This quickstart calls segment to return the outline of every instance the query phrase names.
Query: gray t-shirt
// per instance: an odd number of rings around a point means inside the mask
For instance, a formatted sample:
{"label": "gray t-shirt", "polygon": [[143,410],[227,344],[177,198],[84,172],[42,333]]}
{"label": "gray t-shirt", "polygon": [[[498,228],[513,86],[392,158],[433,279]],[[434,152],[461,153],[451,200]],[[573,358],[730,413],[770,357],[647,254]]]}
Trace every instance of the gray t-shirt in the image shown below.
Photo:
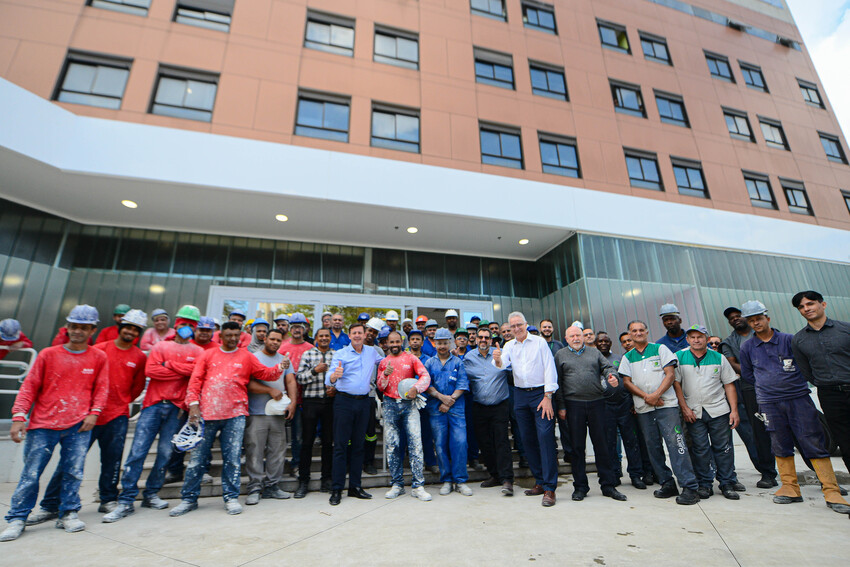
{"label": "gray t-shirt", "polygon": [[[748,333],[743,336],[739,335],[734,329],[729,336],[722,341],[719,348],[719,352],[726,358],[733,357],[740,363],[740,353],[741,345],[754,335],[752,329],[748,329]],[[754,386],[750,383],[744,380],[739,380],[737,383],[742,390],[754,391]]]}
{"label": "gray t-shirt", "polygon": [[[266,404],[272,397],[267,394],[255,394],[249,393],[249,415],[265,415],[265,408]],[[264,349],[252,353],[262,364],[268,367],[272,367],[278,365],[283,360],[283,356],[279,352],[272,356],[266,355]],[[261,383],[286,393],[284,377],[286,373],[292,373],[291,368],[286,371],[275,381],[267,381],[257,380]]]}

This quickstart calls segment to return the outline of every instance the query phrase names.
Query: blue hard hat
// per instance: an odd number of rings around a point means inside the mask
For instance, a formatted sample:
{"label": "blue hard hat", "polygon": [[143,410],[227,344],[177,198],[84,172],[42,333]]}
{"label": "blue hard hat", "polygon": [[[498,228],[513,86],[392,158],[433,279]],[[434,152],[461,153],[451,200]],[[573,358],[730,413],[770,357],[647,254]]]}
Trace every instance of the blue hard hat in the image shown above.
{"label": "blue hard hat", "polygon": [[96,325],[99,321],[99,315],[97,309],[89,305],[85,304],[83,305],[78,305],[74,307],[66,318],[66,321],[72,323]]}
{"label": "blue hard hat", "polygon": [[240,309],[235,309],[230,312],[230,316],[235,315],[243,317],[243,319],[247,317],[246,316],[245,312]]}
{"label": "blue hard hat", "polygon": [[368,313],[364,312],[361,312],[358,316],[358,321],[368,321],[371,317]]}
{"label": "blue hard hat", "polygon": [[527,327],[527,331],[530,332],[539,332],[538,328],[537,327],[532,325],[528,325]]}
{"label": "blue hard hat", "polygon": [[444,328],[438,328],[433,339],[438,340],[450,340],[453,338],[452,334],[448,329]]}
{"label": "blue hard hat", "polygon": [[377,337],[380,341],[380,339],[384,339],[388,337],[391,331],[392,330],[388,327],[384,327],[379,333]]}
{"label": "blue hard hat", "polygon": [[423,332],[417,329],[412,329],[411,331],[407,333],[408,339],[414,335],[418,335],[424,339],[424,335]]}
{"label": "blue hard hat", "polygon": [[274,318],[274,322],[283,321],[289,322],[290,321],[290,317],[288,315],[284,314],[280,314]]}
{"label": "blue hard hat", "polygon": [[255,319],[252,325],[252,329],[258,325],[266,325],[264,326],[270,327],[269,323],[266,319],[262,318],[258,318],[256,319]]}
{"label": "blue hard hat", "polygon": [[152,319],[159,316],[164,315],[167,317],[169,316],[167,311],[166,310],[161,308],[157,308],[152,311],[151,316]]}
{"label": "blue hard hat", "polygon": [[9,318],[0,321],[0,340],[9,341],[16,341],[20,338],[21,328],[19,321]]}
{"label": "blue hard hat", "polygon": [[199,329],[215,329],[215,320],[210,317],[202,316],[199,321],[197,327]]}
{"label": "blue hard hat", "polygon": [[299,324],[306,326],[308,323],[306,317],[301,313],[294,313],[290,318],[290,325],[294,325]]}

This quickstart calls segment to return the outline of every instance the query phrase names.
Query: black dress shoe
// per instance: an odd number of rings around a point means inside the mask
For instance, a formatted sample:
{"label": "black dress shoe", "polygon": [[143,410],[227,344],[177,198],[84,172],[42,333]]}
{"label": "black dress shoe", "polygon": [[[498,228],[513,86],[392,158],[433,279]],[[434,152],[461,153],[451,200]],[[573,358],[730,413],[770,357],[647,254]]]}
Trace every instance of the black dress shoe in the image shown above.
{"label": "black dress shoe", "polygon": [[655,473],[649,472],[651,473],[648,473],[643,476],[643,480],[647,486],[651,486],[654,485],[657,480],[654,474]]}
{"label": "black dress shoe", "polygon": [[682,491],[681,495],[676,497],[676,503],[682,505],[692,505],[696,504],[700,501],[700,497],[696,490],[685,488]]}
{"label": "black dress shoe", "polygon": [[603,496],[611,498],[618,501],[627,501],[627,496],[623,494],[614,488],[603,490]]}
{"label": "black dress shoe", "polygon": [[580,490],[575,490],[572,494],[571,499],[574,501],[582,501],[586,497],[587,493],[586,491]]}
{"label": "black dress shoe", "polygon": [[647,488],[647,485],[640,476],[636,476],[631,478],[631,485],[637,489],[644,490]]}
{"label": "black dress shoe", "polygon": [[329,479],[321,479],[320,491],[324,493],[327,493],[331,491],[332,481]]}
{"label": "black dress shoe", "polygon": [[731,500],[739,500],[740,497],[733,484],[729,484],[720,487],[720,491],[725,498]]}
{"label": "black dress shoe", "polygon": [[376,467],[372,464],[368,464],[363,466],[363,472],[370,475],[377,475],[378,472]]}
{"label": "black dress shoe", "polygon": [[332,490],[329,500],[330,505],[335,506],[340,504],[342,491],[340,490]]}
{"label": "black dress shoe", "polygon": [[348,496],[360,499],[371,499],[372,495],[368,493],[360,487],[350,487],[348,490]]}
{"label": "black dress shoe", "polygon": [[775,476],[765,475],[763,473],[762,477],[756,484],[757,488],[767,489],[778,486]]}
{"label": "black dress shoe", "polygon": [[714,494],[713,488],[709,486],[699,486],[696,491],[699,496],[701,500],[706,500]]}
{"label": "black dress shoe", "polygon": [[736,481],[736,482],[730,484],[730,485],[734,491],[739,492],[744,492],[746,491],[746,487],[741,483]]}
{"label": "black dress shoe", "polygon": [[299,481],[299,484],[294,494],[294,498],[299,499],[304,498],[307,494],[309,490],[309,481]]}

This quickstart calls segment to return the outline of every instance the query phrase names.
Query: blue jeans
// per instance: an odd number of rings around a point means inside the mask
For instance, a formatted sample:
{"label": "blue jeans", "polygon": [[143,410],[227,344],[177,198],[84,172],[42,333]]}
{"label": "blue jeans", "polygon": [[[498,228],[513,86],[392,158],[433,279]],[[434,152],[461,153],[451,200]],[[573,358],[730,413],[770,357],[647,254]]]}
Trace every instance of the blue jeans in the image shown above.
{"label": "blue jeans", "polygon": [[[120,416],[103,425],[97,425],[92,430],[88,448],[90,449],[94,442],[98,442],[100,451],[101,469],[99,480],[99,495],[101,503],[116,501],[118,497],[118,487],[125,440],[128,427],[128,416]],[[40,504],[41,509],[58,512],[61,498],[61,490],[62,474],[58,468],[54,473],[48,485]]]}
{"label": "blue jeans", "polygon": [[529,391],[519,388],[514,388],[514,402],[519,432],[522,439],[530,469],[535,479],[535,483],[543,487],[547,491],[555,491],[557,487],[558,469],[557,455],[554,432],[555,419],[544,419],[541,412],[536,409],[544,397],[544,390],[542,386]]}
{"label": "blue jeans", "polygon": [[58,467],[61,477],[60,502],[58,507],[60,514],[79,511],[81,507],[79,488],[82,481],[86,454],[88,450],[91,432],[79,432],[81,422],[65,430],[31,429],[27,432],[24,449],[24,467],[18,484],[12,496],[9,510],[5,517],[7,523],[16,520],[26,520],[36,503],[39,489],[39,480],[50,460],[57,443],[61,446],[60,459]]}
{"label": "blue jeans", "polygon": [[246,416],[237,416],[229,419],[204,421],[204,437],[202,441],[192,452],[189,464],[186,470],[184,483],[181,492],[181,498],[186,501],[196,502],[200,494],[201,481],[210,464],[212,446],[217,435],[219,438],[223,461],[222,484],[223,498],[225,502],[235,499],[239,496],[240,487],[241,454],[246,421]]}
{"label": "blue jeans", "polygon": [[704,408],[701,418],[688,425],[692,441],[691,451],[692,462],[699,486],[712,487],[715,475],[712,470],[711,463],[712,453],[716,466],[716,477],[721,487],[737,482],[734,461],[734,449],[732,443],[732,430],[729,424],[729,413],[712,418]]}
{"label": "blue jeans", "polygon": [[181,425],[180,408],[169,402],[161,402],[142,409],[138,419],[130,452],[124,463],[124,470],[122,480],[122,491],[118,498],[120,503],[132,506],[138,494],[138,482],[150,448],[155,438],[159,435],[156,459],[147,479],[143,497],[147,499],[157,495],[164,483],[165,471],[173,451],[172,438],[179,430]]}
{"label": "blue jeans", "polygon": [[467,446],[465,408],[465,400],[461,396],[446,414],[438,411],[439,404],[430,403],[426,409],[429,413],[432,432],[434,439],[440,472],[440,482],[464,483],[468,480],[467,461]]}
{"label": "blue jeans", "polygon": [[794,399],[760,403],[759,406],[766,419],[765,426],[771,438],[773,453],[778,457],[788,457],[794,455],[795,447],[795,438],[799,445],[801,454],[806,459],[829,458],[823,427],[820,423],[816,408],[810,396],[806,395]]}
{"label": "blue jeans", "polygon": [[622,476],[622,468],[617,433],[619,432],[628,462],[627,471],[630,478],[643,477],[644,473],[640,448],[639,435],[635,417],[632,413],[633,401],[631,394],[606,400],[606,431],[608,439],[609,453],[612,457],[614,472],[618,478]]}
{"label": "blue jeans", "polygon": [[406,434],[407,444],[412,475],[412,488],[424,485],[424,471],[422,441],[420,426],[419,410],[413,407],[412,401],[404,400],[398,400],[385,396],[382,405],[388,457],[388,463],[393,485],[404,486],[403,465],[405,447],[400,434],[403,430]]}
{"label": "blue jeans", "polygon": [[[680,485],[684,488],[696,490],[698,486],[682,430],[680,411],[677,406],[666,408],[662,407],[646,413],[641,413],[637,415],[646,444],[650,462],[657,478],[662,485],[672,481],[674,472]],[[663,445],[667,446],[673,471],[667,467]]]}

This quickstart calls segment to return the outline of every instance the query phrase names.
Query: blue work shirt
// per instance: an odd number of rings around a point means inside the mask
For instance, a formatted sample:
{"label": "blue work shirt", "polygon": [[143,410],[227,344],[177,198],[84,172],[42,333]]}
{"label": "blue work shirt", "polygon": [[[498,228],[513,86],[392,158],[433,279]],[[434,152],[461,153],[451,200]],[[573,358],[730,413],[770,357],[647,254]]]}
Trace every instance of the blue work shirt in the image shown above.
{"label": "blue work shirt", "polygon": [[331,338],[329,346],[331,350],[336,351],[341,349],[351,343],[350,339],[346,333],[341,331],[339,337],[335,336],[331,329]]}
{"label": "blue work shirt", "polygon": [[793,354],[791,346],[793,335],[774,330],[774,335],[766,342],[754,335],[741,345],[739,356],[742,379],[755,385],[756,396],[759,403],[766,403],[792,399],[809,395],[810,391],[806,380],[799,368]]}
{"label": "blue work shirt", "polygon": [[426,337],[423,342],[421,350],[422,354],[431,357],[436,356],[437,352],[435,346],[430,343],[428,338]]}
{"label": "blue work shirt", "polygon": [[477,403],[489,406],[497,405],[509,398],[508,377],[510,370],[497,368],[492,364],[492,356],[493,348],[489,349],[487,356],[482,356],[478,348],[465,355],[463,360],[473,399]]}
{"label": "blue work shirt", "polygon": [[[437,355],[428,359],[424,364],[431,378],[431,386],[444,395],[450,396],[456,390],[469,390],[469,382],[463,361],[455,355],[451,355],[444,365]],[[440,400],[428,395],[427,405],[430,412],[436,413],[440,404]],[[464,397],[460,396],[450,410],[464,410]]]}
{"label": "blue work shirt", "polygon": [[669,333],[665,333],[665,335],[655,342],[658,344],[662,344],[668,348],[673,353],[686,348],[689,348],[689,344],[687,341],[687,333],[683,330],[682,334],[679,338],[674,338],[669,335]]}
{"label": "blue work shirt", "polygon": [[[334,352],[330,366],[325,375],[325,386],[333,385],[338,391],[353,395],[369,395],[371,383],[375,373],[377,364],[384,358],[372,347],[363,345],[360,353],[356,352],[351,344],[339,350]],[[340,364],[343,368],[343,376],[332,384],[330,380],[331,376]]]}

